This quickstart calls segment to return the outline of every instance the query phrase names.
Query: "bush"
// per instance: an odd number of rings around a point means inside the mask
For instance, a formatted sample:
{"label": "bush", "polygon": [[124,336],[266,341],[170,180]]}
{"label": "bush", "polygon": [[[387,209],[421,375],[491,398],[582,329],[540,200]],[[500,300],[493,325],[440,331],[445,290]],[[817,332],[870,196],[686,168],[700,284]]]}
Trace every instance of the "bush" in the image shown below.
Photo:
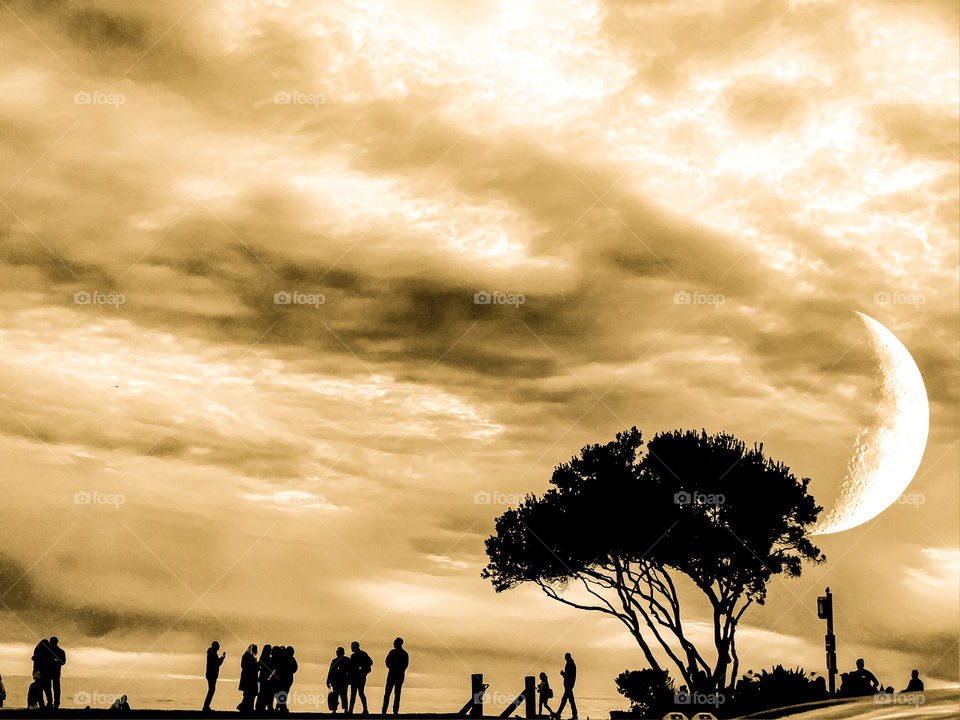
{"label": "bush", "polygon": [[807,674],[803,668],[787,669],[780,664],[768,671],[764,670],[751,682],[740,682],[737,687],[736,700],[738,708],[763,709],[815,701],[826,697],[824,678],[816,678],[813,673]]}
{"label": "bush", "polygon": [[619,692],[631,701],[631,712],[644,716],[657,715],[672,710],[675,690],[674,684],[667,671],[648,669],[630,671],[626,670],[618,676],[615,681]]}

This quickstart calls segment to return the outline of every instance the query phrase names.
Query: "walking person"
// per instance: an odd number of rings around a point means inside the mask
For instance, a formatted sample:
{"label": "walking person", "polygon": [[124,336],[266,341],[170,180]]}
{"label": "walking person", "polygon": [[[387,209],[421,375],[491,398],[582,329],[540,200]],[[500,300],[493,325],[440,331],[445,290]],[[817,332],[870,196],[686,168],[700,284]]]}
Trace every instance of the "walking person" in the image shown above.
{"label": "walking person", "polygon": [[242,712],[253,712],[258,689],[258,666],[257,653],[258,649],[255,644],[250,644],[241,658],[241,669],[238,688],[242,694],[242,698],[236,709]]}
{"label": "walking person", "polygon": [[330,664],[326,680],[326,685],[334,699],[329,703],[331,712],[336,712],[339,705],[343,712],[348,712],[348,702],[347,697],[351,674],[351,660],[345,654],[344,647],[337,647],[335,657]]}
{"label": "walking person", "polygon": [[548,678],[544,671],[538,674],[540,682],[537,686],[537,691],[539,698],[538,710],[537,715],[543,717],[543,710],[546,709],[549,717],[553,717],[554,713],[549,706],[549,702],[553,696],[553,692],[549,685]]}
{"label": "walking person", "polygon": [[360,648],[359,642],[355,641],[351,643],[351,668],[350,683],[351,687],[349,713],[353,713],[358,693],[361,700],[363,716],[368,715],[368,708],[365,693],[365,685],[367,676],[372,670],[373,662],[369,655]]}
{"label": "walking person", "polygon": [[403,639],[399,637],[394,640],[394,648],[386,655],[385,664],[388,670],[382,707],[382,713],[386,715],[391,692],[393,690],[393,713],[398,715],[402,687],[405,677],[405,672],[409,664],[409,655],[403,648]]}
{"label": "walking person", "polygon": [[258,665],[258,677],[259,687],[255,705],[256,712],[265,712],[273,710],[273,694],[272,689],[273,675],[275,671],[273,655],[273,647],[267,643],[263,648]]}
{"label": "walking person", "polygon": [[564,691],[558,708],[555,715],[559,719],[568,701],[570,703],[572,715],[572,720],[577,720],[578,713],[573,692],[577,677],[577,668],[571,654],[568,651],[565,655],[565,663],[564,668],[560,673],[563,679],[563,685]]}
{"label": "walking person", "polygon": [[211,704],[215,691],[220,668],[225,659],[226,653],[218,654],[220,647],[218,641],[213,641],[206,652],[206,666],[205,673],[208,689],[202,710],[205,712],[211,711]]}

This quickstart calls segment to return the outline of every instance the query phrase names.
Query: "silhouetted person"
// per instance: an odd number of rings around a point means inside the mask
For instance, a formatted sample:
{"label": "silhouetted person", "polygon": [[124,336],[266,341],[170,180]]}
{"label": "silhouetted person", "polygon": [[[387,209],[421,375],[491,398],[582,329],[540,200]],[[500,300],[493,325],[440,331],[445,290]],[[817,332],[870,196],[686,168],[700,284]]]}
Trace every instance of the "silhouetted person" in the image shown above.
{"label": "silhouetted person", "polygon": [[[53,703],[52,684],[53,661],[54,655],[50,640],[44,638],[39,641],[34,650],[32,657],[33,665],[32,669],[35,679],[39,681],[41,691],[46,697],[45,707],[52,707]],[[38,672],[40,677],[35,677]]]}
{"label": "silhouetted person", "polygon": [[911,692],[920,692],[924,691],[924,683],[919,677],[919,671],[915,668],[911,674],[911,678],[906,688],[900,692],[906,693]]}
{"label": "silhouetted person", "polygon": [[861,658],[856,661],[856,670],[850,673],[850,677],[854,680],[854,684],[855,694],[861,695],[874,694],[879,688],[879,682],[875,675],[864,667],[864,660]]}
{"label": "silhouetted person", "polygon": [[398,714],[402,687],[405,677],[405,672],[409,664],[409,655],[403,648],[403,639],[398,637],[394,642],[394,648],[386,655],[385,664],[388,670],[382,707],[382,714],[386,714],[390,696],[392,690],[394,695],[393,708],[394,714]]}
{"label": "silhouetted person", "polygon": [[207,681],[208,689],[202,710],[208,712],[211,710],[211,702],[215,692],[217,679],[218,679],[220,667],[224,661],[226,653],[218,654],[220,647],[218,641],[213,641],[211,645],[206,652],[206,663],[205,676]]}
{"label": "silhouetted person", "polygon": [[126,695],[122,695],[115,700],[110,709],[114,711],[128,711],[131,709],[128,703]]}
{"label": "silhouetted person", "polygon": [[238,688],[242,694],[242,698],[236,709],[242,712],[250,712],[254,710],[258,689],[258,671],[257,648],[256,644],[250,644],[241,658],[241,670]]}
{"label": "silhouetted person", "polygon": [[44,696],[44,689],[41,672],[38,670],[33,670],[33,682],[28,686],[27,699],[27,707],[30,709],[45,709]]}
{"label": "silhouetted person", "polygon": [[[348,711],[348,704],[347,695],[351,677],[351,660],[345,654],[344,647],[338,647],[334,658],[330,664],[326,680],[326,685],[333,693],[339,706],[344,712]],[[331,712],[336,712],[337,704],[331,703]]]}
{"label": "silhouetted person", "polygon": [[60,682],[61,678],[61,670],[66,661],[65,651],[60,647],[58,638],[55,636],[49,639],[49,646],[52,654],[49,665],[49,675],[53,693],[53,708],[60,708],[61,690]]}
{"label": "silhouetted person", "polygon": [[0,676],[0,708],[2,708],[6,697],[6,691],[2,680],[2,676]]}
{"label": "silhouetted person", "polygon": [[298,664],[294,655],[294,648],[290,646],[284,648],[280,658],[277,662],[277,698],[276,711],[283,713],[289,712],[287,705],[294,675],[298,669]]}
{"label": "silhouetted person", "polygon": [[354,641],[351,645],[350,687],[351,685],[349,713],[353,712],[357,696],[361,699],[363,716],[368,714],[367,701],[365,695],[365,685],[367,676],[372,670],[373,662],[369,655],[361,649],[358,642]]}
{"label": "silhouetted person", "polygon": [[272,688],[273,678],[275,671],[272,646],[268,644],[263,647],[258,666],[258,674],[259,688],[257,696],[255,709],[259,712],[265,712],[273,709],[273,693]]}
{"label": "silhouetted person", "polygon": [[571,654],[569,652],[565,654],[565,663],[564,668],[560,673],[563,679],[563,685],[564,691],[558,708],[556,712],[557,719],[561,715],[567,702],[570,702],[572,714],[572,720],[577,720],[578,713],[573,692],[577,677],[577,668]]}
{"label": "silhouetted person", "polygon": [[548,716],[553,717],[554,713],[549,706],[549,701],[553,696],[553,692],[549,685],[548,679],[545,672],[541,672],[539,675],[540,682],[537,686],[537,692],[539,697],[538,710],[538,717],[542,716],[544,708],[548,711]]}

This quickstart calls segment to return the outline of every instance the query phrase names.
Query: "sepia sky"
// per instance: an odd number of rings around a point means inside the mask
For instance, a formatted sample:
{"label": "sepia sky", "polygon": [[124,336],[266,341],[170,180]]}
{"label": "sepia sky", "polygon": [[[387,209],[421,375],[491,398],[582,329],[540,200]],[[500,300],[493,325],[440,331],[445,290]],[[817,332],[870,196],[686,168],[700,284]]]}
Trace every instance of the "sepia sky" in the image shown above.
{"label": "sepia sky", "polygon": [[[921,468],[903,498],[866,526],[818,539],[828,561],[793,581],[773,580],[766,605],[749,610],[737,638],[742,670],[786,664],[823,671],[822,627],[814,602],[827,584],[835,593],[841,670],[862,655],[883,683],[901,686],[916,666],[930,686],[957,685],[960,570],[958,408],[958,10],[955,2],[708,2],[392,2],[3,0],[0,4],[0,505],[0,673],[17,694],[36,639],[57,633],[68,653],[64,694],[120,691],[133,681],[202,691],[202,650],[216,637],[228,651],[227,679],[248,642],[293,643],[302,662],[297,685],[320,687],[333,648],[359,638],[377,662],[371,686],[382,683],[382,656],[400,633],[413,657],[404,701],[410,709],[457,710],[469,694],[469,672],[484,672],[494,691],[513,697],[526,674],[546,670],[556,685],[565,650],[579,659],[584,707],[596,714],[623,707],[612,677],[644,663],[637,647],[615,621],[575,613],[526,588],[497,596],[479,575],[494,518],[525,492],[545,490],[554,465],[634,424],[648,436],[674,427],[730,431],[789,465],[826,507],[835,498],[859,431],[876,415],[875,369],[857,309],[890,327],[917,360],[930,399],[930,435]],[[223,684],[214,706],[233,708],[236,683]],[[694,603],[686,616],[704,624],[710,616]],[[477,304],[478,291],[512,302]]]}

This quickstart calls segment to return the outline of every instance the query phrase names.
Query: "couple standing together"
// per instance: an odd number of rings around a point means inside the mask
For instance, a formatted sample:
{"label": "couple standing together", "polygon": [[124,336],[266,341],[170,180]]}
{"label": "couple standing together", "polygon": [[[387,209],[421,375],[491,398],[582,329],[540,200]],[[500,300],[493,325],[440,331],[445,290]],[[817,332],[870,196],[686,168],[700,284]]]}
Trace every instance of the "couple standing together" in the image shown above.
{"label": "couple standing together", "polygon": [[59,645],[58,637],[52,637],[40,641],[35,648],[32,658],[33,664],[33,682],[28,689],[28,706],[44,708],[43,700],[45,695],[47,708],[59,709],[61,696],[60,680],[62,667],[66,661],[66,655],[64,651]]}
{"label": "couple standing together", "polygon": [[[355,641],[351,645],[351,655],[347,657],[343,647],[338,647],[329,668],[326,683],[330,690],[328,705],[331,712],[336,712],[338,707],[348,714],[353,712],[358,694],[360,698],[363,716],[369,714],[365,692],[366,679],[373,666],[373,661],[367,653],[361,649],[359,643]],[[391,694],[393,694],[393,712],[398,715],[401,691],[409,661],[409,655],[403,648],[403,639],[398,637],[394,642],[394,647],[386,656],[387,677],[381,713],[386,714]],[[350,697],[348,705],[347,696],[348,688]]]}

